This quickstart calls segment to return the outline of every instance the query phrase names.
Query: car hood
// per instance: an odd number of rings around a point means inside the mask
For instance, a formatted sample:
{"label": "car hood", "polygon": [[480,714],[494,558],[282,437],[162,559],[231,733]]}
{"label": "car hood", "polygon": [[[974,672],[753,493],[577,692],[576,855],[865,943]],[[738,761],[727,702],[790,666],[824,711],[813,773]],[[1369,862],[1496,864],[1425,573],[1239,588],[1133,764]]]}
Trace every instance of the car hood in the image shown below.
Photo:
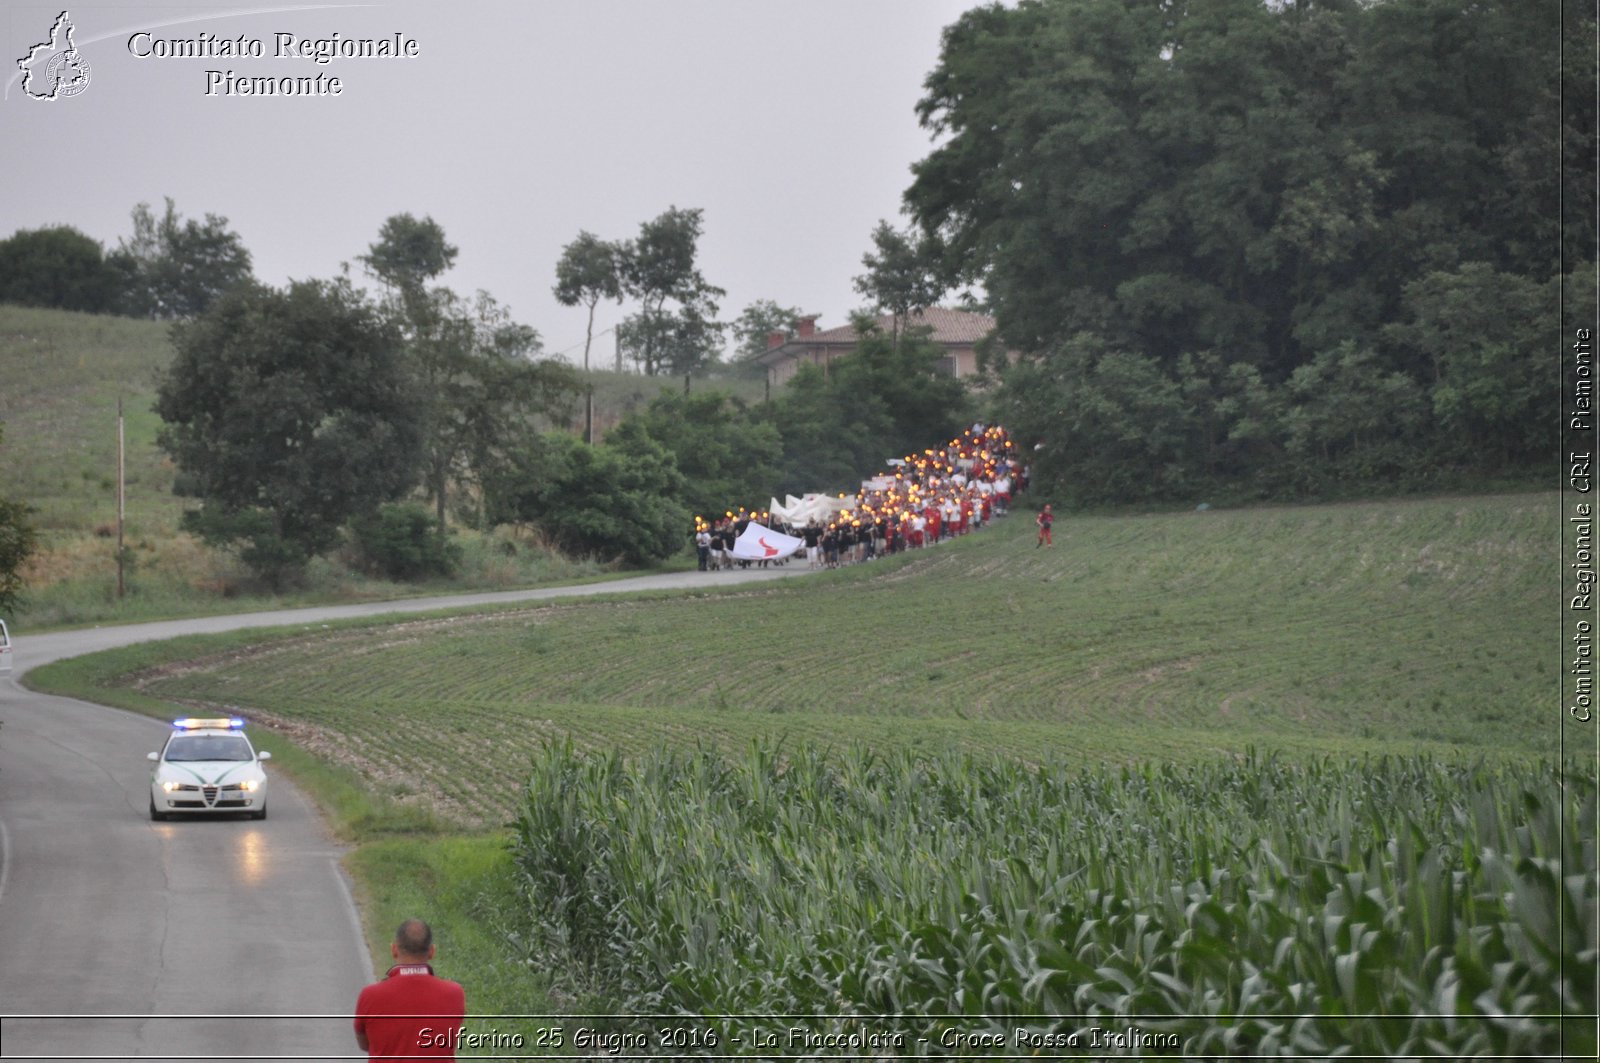
{"label": "car hood", "polygon": [[159,774],[183,782],[193,782],[205,785],[237,782],[246,779],[263,777],[263,773],[256,761],[171,761],[159,764]]}

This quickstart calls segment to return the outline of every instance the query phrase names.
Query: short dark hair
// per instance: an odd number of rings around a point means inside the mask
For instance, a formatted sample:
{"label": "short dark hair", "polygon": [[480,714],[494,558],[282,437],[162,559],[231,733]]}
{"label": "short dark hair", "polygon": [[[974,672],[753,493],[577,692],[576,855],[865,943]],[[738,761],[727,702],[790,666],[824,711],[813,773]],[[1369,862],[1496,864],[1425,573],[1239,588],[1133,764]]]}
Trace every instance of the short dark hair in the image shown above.
{"label": "short dark hair", "polygon": [[403,922],[396,931],[395,944],[400,953],[410,956],[426,956],[433,944],[431,927],[424,921],[412,918]]}

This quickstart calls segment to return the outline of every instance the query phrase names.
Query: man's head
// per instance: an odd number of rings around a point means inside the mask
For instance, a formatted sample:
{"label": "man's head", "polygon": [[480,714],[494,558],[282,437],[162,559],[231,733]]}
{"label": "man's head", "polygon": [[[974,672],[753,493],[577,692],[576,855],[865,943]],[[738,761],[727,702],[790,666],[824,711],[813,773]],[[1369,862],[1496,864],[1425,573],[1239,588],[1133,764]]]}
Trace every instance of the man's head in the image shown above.
{"label": "man's head", "polygon": [[392,957],[403,962],[427,962],[434,956],[435,950],[430,925],[419,919],[408,919],[399,926],[391,946]]}

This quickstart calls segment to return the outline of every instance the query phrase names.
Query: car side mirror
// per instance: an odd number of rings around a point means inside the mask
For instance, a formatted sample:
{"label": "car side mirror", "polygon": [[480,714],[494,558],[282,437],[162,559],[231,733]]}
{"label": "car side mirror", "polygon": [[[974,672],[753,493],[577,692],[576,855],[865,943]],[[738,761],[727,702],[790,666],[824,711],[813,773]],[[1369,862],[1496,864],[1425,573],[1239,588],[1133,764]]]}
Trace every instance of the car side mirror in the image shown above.
{"label": "car side mirror", "polygon": [[267,751],[260,751],[258,754],[258,760],[264,761],[272,759],[272,754]]}
{"label": "car side mirror", "polygon": [[151,752],[147,754],[147,760],[155,762],[159,760],[159,754],[156,752]]}

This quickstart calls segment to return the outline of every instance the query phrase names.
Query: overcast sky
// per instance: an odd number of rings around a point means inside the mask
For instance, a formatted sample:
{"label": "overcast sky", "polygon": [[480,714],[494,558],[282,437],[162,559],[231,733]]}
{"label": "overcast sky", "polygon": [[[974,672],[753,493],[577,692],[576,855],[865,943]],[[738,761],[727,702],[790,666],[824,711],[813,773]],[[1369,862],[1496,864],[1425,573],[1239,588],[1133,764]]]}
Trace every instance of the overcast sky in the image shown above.
{"label": "overcast sky", "polygon": [[[253,255],[256,275],[267,283],[332,275],[371,244],[385,218],[402,211],[435,218],[461,253],[444,282],[462,293],[484,288],[542,334],[547,352],[581,357],[585,312],[558,306],[550,293],[559,251],[583,229],[619,240],[670,206],[704,208],[701,271],[726,292],[720,316],[728,321],[759,297],[821,315],[822,327],[840,324],[861,302],[851,285],[878,219],[896,220],[911,165],[932,146],[913,109],[938,54],[941,33],[973,0],[512,0],[393,1],[356,5],[273,5],[224,2],[190,4],[96,3],[68,7],[91,80],[79,94],[42,102],[24,93],[16,61],[46,39],[63,6],[14,1],[4,6],[4,167],[0,174],[0,232],[70,223],[111,248],[130,231],[131,207],[171,196],[183,216],[224,215]],[[303,39],[404,37],[416,41],[416,58],[274,59],[279,32]],[[243,77],[338,77],[339,96],[284,98],[207,95],[210,69]],[[202,35],[260,40],[264,57],[136,57],[173,38],[192,41]],[[612,304],[601,308],[597,332],[633,309]],[[608,336],[595,347],[601,365],[611,358]]]}

